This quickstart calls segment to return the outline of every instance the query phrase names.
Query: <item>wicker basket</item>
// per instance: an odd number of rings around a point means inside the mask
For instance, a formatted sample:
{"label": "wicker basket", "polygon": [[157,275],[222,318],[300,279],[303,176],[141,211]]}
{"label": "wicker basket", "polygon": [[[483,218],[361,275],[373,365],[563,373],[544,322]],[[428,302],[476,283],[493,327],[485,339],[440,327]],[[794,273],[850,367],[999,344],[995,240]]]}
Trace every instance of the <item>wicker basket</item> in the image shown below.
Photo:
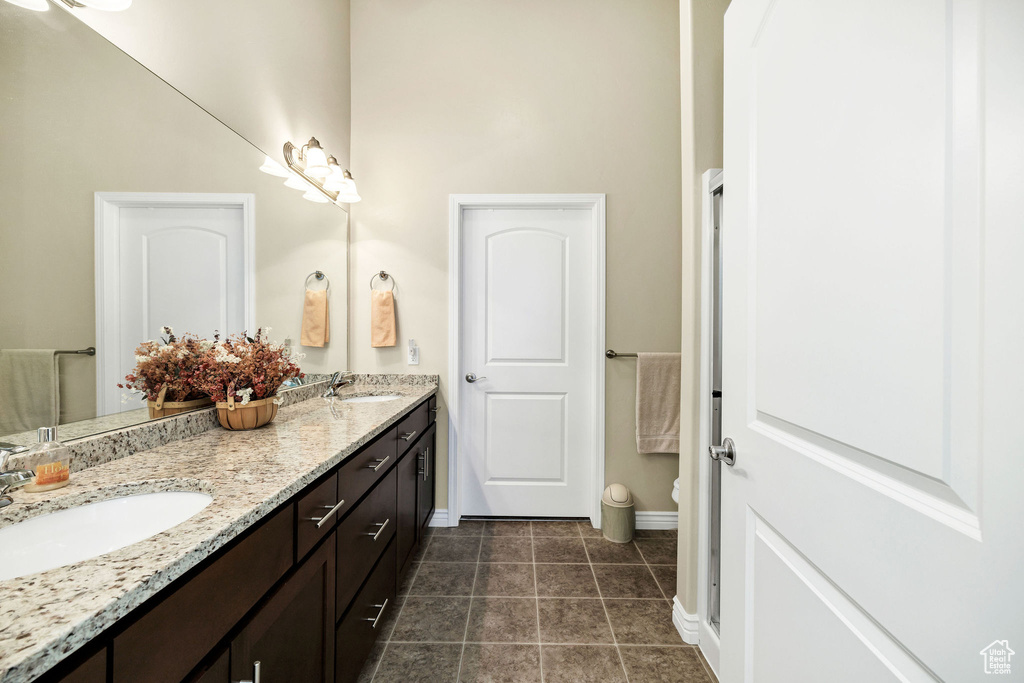
{"label": "wicker basket", "polygon": [[174,402],[167,402],[163,400],[167,390],[166,384],[161,390],[156,401],[151,400],[147,401],[149,415],[150,419],[173,415],[197,409],[206,406],[212,405],[213,401],[207,397],[188,401]]}
{"label": "wicker basket", "polygon": [[244,430],[255,429],[271,422],[277,415],[278,407],[275,401],[276,396],[251,401],[244,405],[238,401],[216,402],[218,419],[222,427],[229,430]]}

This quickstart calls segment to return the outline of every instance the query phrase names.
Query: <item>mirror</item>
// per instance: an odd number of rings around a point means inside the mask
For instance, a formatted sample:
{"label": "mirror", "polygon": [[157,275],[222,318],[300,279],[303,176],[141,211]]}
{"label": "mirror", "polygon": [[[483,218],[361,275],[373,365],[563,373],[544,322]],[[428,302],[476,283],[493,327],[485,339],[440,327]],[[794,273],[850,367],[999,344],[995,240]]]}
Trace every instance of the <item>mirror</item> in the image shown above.
{"label": "mirror", "polygon": [[[62,441],[150,420],[146,405],[135,395],[122,404],[122,390],[113,385],[135,366],[135,346],[159,336],[162,325],[207,337],[271,327],[271,338],[306,354],[300,365],[307,374],[346,368],[347,237],[349,216],[342,207],[303,200],[303,193],[283,186],[283,179],[258,171],[266,156],[282,161],[281,150],[261,151],[66,11],[34,12],[0,1],[0,267],[0,441],[26,445],[35,441],[35,428],[49,425],[48,411],[56,413]],[[319,269],[326,280],[309,279],[310,289],[329,287],[331,341],[323,348],[299,347],[306,276]],[[96,355],[52,352],[86,350],[92,346]],[[315,132],[299,131],[299,141]]]}

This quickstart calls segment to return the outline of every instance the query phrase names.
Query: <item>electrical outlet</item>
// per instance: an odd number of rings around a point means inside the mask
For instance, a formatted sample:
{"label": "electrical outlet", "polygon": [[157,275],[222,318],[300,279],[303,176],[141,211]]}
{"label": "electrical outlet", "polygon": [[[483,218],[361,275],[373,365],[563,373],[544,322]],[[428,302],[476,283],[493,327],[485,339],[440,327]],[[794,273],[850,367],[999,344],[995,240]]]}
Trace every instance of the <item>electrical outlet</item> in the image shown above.
{"label": "electrical outlet", "polygon": [[416,340],[410,338],[408,349],[408,365],[419,365],[419,348],[416,344]]}

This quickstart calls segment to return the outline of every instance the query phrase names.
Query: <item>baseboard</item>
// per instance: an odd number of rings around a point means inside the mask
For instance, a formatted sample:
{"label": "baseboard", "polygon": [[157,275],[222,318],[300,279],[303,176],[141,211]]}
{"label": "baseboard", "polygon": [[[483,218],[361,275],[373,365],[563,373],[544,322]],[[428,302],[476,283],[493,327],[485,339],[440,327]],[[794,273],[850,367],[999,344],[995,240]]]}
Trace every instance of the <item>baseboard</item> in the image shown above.
{"label": "baseboard", "polygon": [[[653,530],[663,529],[668,530],[678,528],[678,511],[637,511],[636,516],[636,529]],[[449,527],[448,509],[435,509],[427,526],[436,527]]]}
{"label": "baseboard", "polygon": [[448,509],[435,509],[428,523],[428,527],[445,527],[449,526],[448,517]]}
{"label": "baseboard", "polygon": [[677,596],[673,596],[673,601],[672,620],[683,641],[688,644],[697,645],[699,641],[699,623],[697,615],[687,613],[684,609]]}
{"label": "baseboard", "polygon": [[649,530],[666,529],[678,529],[678,511],[638,511],[636,514],[636,529],[642,529]]}

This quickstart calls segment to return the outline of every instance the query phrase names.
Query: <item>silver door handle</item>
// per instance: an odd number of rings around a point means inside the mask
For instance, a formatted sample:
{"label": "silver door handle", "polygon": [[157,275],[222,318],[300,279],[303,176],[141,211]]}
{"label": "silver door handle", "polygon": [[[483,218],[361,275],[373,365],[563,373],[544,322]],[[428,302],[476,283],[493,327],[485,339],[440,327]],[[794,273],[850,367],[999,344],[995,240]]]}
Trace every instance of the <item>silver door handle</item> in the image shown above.
{"label": "silver door handle", "polygon": [[330,510],[322,517],[318,518],[306,518],[306,521],[311,521],[316,522],[317,528],[321,528],[331,516],[335,514],[338,510],[346,501],[342,500],[333,506],[322,506],[322,509]]}
{"label": "silver door handle", "polygon": [[387,526],[390,521],[390,517],[382,523],[376,523],[375,526],[380,526],[376,533],[368,532],[366,535],[373,537],[373,541],[376,541]]}
{"label": "silver door handle", "polygon": [[242,680],[237,683],[261,683],[261,678],[260,674],[261,662],[256,660],[253,664],[254,674],[253,679],[249,680]]}
{"label": "silver door handle", "polygon": [[386,600],[380,605],[372,605],[375,607],[379,607],[379,610],[375,618],[365,618],[364,620],[372,622],[371,628],[375,629],[377,624],[383,613],[388,603],[388,599],[384,599]]}
{"label": "silver door handle", "polygon": [[374,465],[368,465],[367,468],[377,471],[390,459],[390,456],[387,456],[382,459],[377,459],[374,461],[378,464]]}
{"label": "silver door handle", "polygon": [[418,432],[414,431],[413,431],[411,432],[400,435],[400,439],[407,442],[411,440],[415,435]]}
{"label": "silver door handle", "polygon": [[468,383],[474,383],[480,380],[487,379],[486,377],[479,377],[474,373],[469,373],[464,377]]}
{"label": "silver door handle", "polygon": [[710,457],[714,460],[718,460],[723,462],[729,466],[734,466],[736,459],[736,454],[734,442],[729,438],[725,438],[721,446],[709,446],[709,451]]}

